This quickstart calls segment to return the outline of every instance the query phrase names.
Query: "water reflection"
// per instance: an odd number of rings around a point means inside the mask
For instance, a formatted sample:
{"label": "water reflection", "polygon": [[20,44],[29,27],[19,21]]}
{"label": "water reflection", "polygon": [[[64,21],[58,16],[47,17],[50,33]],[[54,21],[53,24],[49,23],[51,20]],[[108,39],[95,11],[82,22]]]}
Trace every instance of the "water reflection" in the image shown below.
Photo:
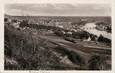
{"label": "water reflection", "polygon": [[102,35],[107,38],[110,39],[111,39],[111,33],[109,33],[105,31],[100,31],[96,29],[96,24],[94,23],[86,23],[85,26],[84,26],[80,28],[88,32],[98,36]]}

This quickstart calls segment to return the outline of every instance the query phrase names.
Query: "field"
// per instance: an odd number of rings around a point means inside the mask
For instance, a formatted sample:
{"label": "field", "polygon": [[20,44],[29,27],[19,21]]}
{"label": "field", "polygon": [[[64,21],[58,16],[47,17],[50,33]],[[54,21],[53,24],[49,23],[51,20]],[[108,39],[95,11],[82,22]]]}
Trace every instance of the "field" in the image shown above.
{"label": "field", "polygon": [[[5,26],[5,43],[4,41],[5,47],[4,45],[5,51],[4,49],[5,55],[5,64],[4,66],[5,70],[111,70],[111,37],[107,38],[102,35],[98,36],[83,29],[81,29],[81,27],[85,26],[86,23],[94,23],[98,26],[95,27],[103,27],[105,28],[101,30],[110,34],[111,34],[111,17],[73,17],[65,16],[67,17],[55,16],[13,16],[5,15],[5,20],[4,18]],[[92,28],[95,29],[97,28]]]}

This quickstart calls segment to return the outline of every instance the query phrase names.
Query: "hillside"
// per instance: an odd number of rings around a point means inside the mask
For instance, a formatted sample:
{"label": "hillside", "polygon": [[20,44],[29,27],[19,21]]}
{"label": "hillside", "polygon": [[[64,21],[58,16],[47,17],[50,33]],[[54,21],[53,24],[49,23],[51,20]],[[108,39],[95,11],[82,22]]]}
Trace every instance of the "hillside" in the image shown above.
{"label": "hillside", "polygon": [[[5,70],[111,70],[111,41],[109,41],[109,43],[107,38],[101,37],[101,43],[100,41],[96,41],[96,38],[100,38],[96,36],[78,28],[74,28],[76,29],[76,31],[70,30],[74,27],[68,27],[68,29],[65,28],[65,22],[70,26],[71,26],[75,24],[70,24],[67,22],[71,22],[77,24],[81,27],[82,24],[82,26],[87,22],[81,21],[81,19],[82,17],[57,17],[34,17],[22,16],[24,17],[18,16],[7,16],[7,18],[12,20],[14,21],[9,22],[5,21],[5,52]],[[56,22],[60,22],[59,25],[63,24],[64,26],[64,28],[62,28],[55,26],[47,25],[50,24],[56,24]],[[85,18],[88,19],[88,22],[91,22],[92,20],[93,19],[97,21],[101,19],[101,17],[97,18],[89,17]],[[89,41],[86,40],[90,37],[91,37],[91,40]],[[14,25],[14,23],[18,23],[16,22],[21,22],[19,23]],[[103,20],[106,20],[106,17],[104,17]],[[19,25],[19,27],[14,27],[17,25]],[[33,20],[34,20],[32,23],[28,23],[32,21]],[[28,21],[23,21],[24,19]],[[107,41],[102,41],[106,39]],[[83,24],[81,23],[79,22],[83,22]],[[77,21],[78,19],[78,23]]]}

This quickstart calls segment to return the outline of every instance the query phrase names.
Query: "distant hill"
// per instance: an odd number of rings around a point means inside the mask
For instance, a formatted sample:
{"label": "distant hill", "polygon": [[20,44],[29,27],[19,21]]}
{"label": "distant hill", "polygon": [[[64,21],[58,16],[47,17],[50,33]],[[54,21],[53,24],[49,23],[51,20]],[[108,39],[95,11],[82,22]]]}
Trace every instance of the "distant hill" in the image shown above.
{"label": "distant hill", "polygon": [[25,19],[30,21],[31,20],[35,22],[36,23],[40,21],[38,20],[45,20],[43,21],[50,20],[48,21],[52,20],[55,20],[59,22],[78,22],[83,19],[86,19],[88,23],[89,22],[104,22],[108,24],[111,24],[111,17],[109,16],[13,16],[5,14],[5,17],[13,19],[25,20]]}

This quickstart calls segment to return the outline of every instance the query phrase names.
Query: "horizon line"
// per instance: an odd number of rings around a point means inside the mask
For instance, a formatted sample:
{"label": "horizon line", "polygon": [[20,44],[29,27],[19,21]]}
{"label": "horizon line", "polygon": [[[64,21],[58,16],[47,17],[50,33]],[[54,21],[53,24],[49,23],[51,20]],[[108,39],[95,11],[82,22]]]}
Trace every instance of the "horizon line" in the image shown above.
{"label": "horizon line", "polygon": [[[99,17],[101,15],[94,16],[96,15],[82,15],[80,16],[76,15],[72,16],[68,15],[14,15],[4,14],[5,17],[5,15],[12,16],[31,16],[29,17],[34,16],[42,16],[46,17],[44,16],[55,17],[76,17],[76,16],[80,17],[84,16],[85,17]],[[100,17],[111,17],[111,15],[103,15]]]}

